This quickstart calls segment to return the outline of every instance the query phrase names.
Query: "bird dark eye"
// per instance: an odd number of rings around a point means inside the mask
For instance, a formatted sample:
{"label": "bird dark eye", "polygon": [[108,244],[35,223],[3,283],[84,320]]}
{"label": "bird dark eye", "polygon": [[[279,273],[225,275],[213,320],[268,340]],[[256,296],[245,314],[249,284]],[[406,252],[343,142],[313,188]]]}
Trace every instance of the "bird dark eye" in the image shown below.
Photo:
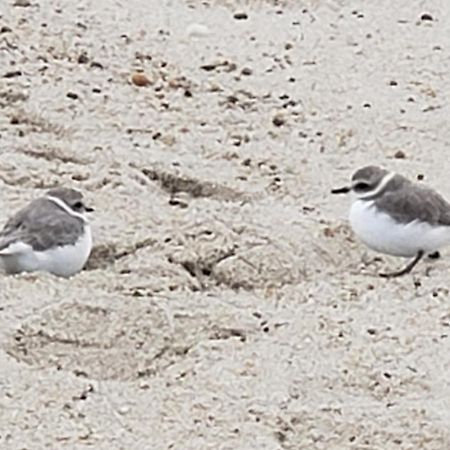
{"label": "bird dark eye", "polygon": [[357,191],[361,192],[369,190],[371,187],[368,183],[364,182],[359,182],[354,185],[354,190]]}
{"label": "bird dark eye", "polygon": [[80,201],[76,202],[73,206],[73,208],[79,210],[83,208],[83,203]]}

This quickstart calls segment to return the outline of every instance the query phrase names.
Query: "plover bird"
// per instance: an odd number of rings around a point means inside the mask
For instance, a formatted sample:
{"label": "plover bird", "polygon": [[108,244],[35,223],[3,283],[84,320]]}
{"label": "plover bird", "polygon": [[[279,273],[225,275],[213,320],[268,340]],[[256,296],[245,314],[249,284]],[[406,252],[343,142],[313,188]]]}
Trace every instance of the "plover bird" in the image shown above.
{"label": "plover bird", "polygon": [[88,259],[92,246],[92,242],[90,226],[85,214],[94,210],[85,206],[83,202],[82,194],[77,190],[65,188],[56,188],[48,191],[46,195],[33,201],[8,220],[0,234],[0,260],[6,272],[11,274],[23,272],[46,271],[58,276],[69,277],[80,271]]}
{"label": "plover bird", "polygon": [[386,277],[400,276],[410,272],[423,256],[427,254],[431,257],[439,256],[438,249],[450,244],[450,204],[440,195],[432,189],[414,183],[400,175],[375,166],[367,166],[358,170],[353,174],[350,186],[331,190],[333,194],[347,193],[351,191],[356,195],[352,204],[349,217],[351,226],[357,237],[373,250],[395,256],[414,258],[404,268],[396,272],[379,275]]}

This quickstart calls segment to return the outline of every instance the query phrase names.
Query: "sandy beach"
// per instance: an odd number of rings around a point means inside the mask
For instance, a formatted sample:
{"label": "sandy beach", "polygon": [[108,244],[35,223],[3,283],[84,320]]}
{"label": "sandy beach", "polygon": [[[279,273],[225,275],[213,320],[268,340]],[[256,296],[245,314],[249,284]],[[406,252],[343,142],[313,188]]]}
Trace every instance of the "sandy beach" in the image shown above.
{"label": "sandy beach", "polygon": [[450,200],[448,107],[450,94],[449,59],[450,5],[447,1],[245,0],[4,0],[0,4],[0,222],[54,185],[79,188],[96,211],[92,216],[94,248],[86,269],[68,280],[41,273],[7,276],[0,273],[0,449],[193,450],[448,450],[450,446],[450,248],[436,261],[422,261],[409,276],[388,280],[377,277],[380,271],[399,268],[405,261],[373,253],[356,240],[347,221],[351,198],[330,195],[330,189],[346,184],[355,169],[368,164],[378,164],[435,188]]}

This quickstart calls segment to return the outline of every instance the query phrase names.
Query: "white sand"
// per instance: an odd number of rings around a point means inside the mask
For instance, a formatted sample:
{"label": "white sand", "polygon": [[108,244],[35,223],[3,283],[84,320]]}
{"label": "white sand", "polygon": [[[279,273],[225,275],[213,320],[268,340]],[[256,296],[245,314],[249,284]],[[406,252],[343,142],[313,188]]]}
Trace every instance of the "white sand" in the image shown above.
{"label": "white sand", "polygon": [[[450,449],[450,316],[448,251],[440,261],[420,263],[412,275],[389,281],[375,276],[380,270],[399,268],[405,261],[385,257],[370,264],[375,256],[354,240],[346,221],[349,199],[329,195],[330,188],[344,184],[355,168],[370,163],[381,164],[414,178],[419,174],[450,199],[448,148],[450,140],[448,47],[450,4],[445,1],[416,2],[406,1],[284,1],[31,0],[29,7],[13,6],[14,0],[0,2],[0,76],[0,105],[0,176],[2,220],[48,187],[60,184],[80,188],[97,210],[92,220],[96,247],[88,269],[69,281],[42,274],[0,278],[0,449],[244,449],[327,450]],[[153,83],[139,88],[128,81],[135,70],[143,70]],[[234,19],[234,13],[247,13],[247,19]],[[393,158],[398,151],[404,152],[405,159]],[[420,20],[428,12],[434,20]]]}

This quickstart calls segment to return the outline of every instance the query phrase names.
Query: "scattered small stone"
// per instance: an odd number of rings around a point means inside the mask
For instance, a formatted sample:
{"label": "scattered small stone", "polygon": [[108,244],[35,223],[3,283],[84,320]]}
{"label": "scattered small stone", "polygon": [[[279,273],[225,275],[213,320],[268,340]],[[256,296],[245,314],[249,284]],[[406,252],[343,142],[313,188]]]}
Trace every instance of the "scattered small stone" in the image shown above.
{"label": "scattered small stone", "polygon": [[400,150],[399,150],[394,154],[394,158],[399,159],[405,159],[406,157],[406,155],[404,151]]}
{"label": "scattered small stone", "polygon": [[184,87],[188,86],[187,85],[187,83],[185,77],[177,77],[170,79],[168,82],[168,86],[171,88],[176,89]]}
{"label": "scattered small stone", "polygon": [[423,21],[432,21],[434,20],[431,14],[427,13],[423,13],[425,14],[422,14],[420,19]]}
{"label": "scattered small stone", "polygon": [[183,209],[185,209],[189,207],[189,203],[188,203],[187,199],[180,198],[174,196],[170,198],[168,204],[172,206],[177,206]]}
{"label": "scattered small stone", "polygon": [[151,81],[144,73],[140,72],[137,72],[132,75],[131,80],[133,84],[140,87],[144,87],[148,86],[153,83]]}
{"label": "scattered small stone", "polygon": [[31,6],[31,2],[28,0],[16,0],[13,5],[13,6],[20,7],[27,7]]}
{"label": "scattered small stone", "polygon": [[330,238],[334,237],[336,233],[336,231],[329,227],[325,227],[323,230],[323,233],[325,237]]}
{"label": "scattered small stone", "polygon": [[87,64],[89,61],[89,59],[86,53],[81,53],[78,57],[77,62],[80,64]]}
{"label": "scattered small stone", "polygon": [[241,72],[242,75],[248,76],[252,74],[252,70],[249,68],[243,68]]}
{"label": "scattered small stone", "polygon": [[104,67],[101,63],[94,61],[92,61],[90,65],[90,67],[95,68],[104,69]]}
{"label": "scattered small stone", "polygon": [[75,100],[79,98],[78,94],[77,94],[73,92],[69,92],[65,95],[69,98]]}
{"label": "scattered small stone", "polygon": [[211,33],[209,28],[206,25],[195,23],[188,25],[186,32],[189,38],[198,38],[207,37]]}
{"label": "scattered small stone", "polygon": [[391,80],[389,83],[390,86],[397,86],[398,84],[395,80]]}
{"label": "scattered small stone", "polygon": [[10,124],[12,125],[16,125],[20,123],[20,121],[18,117],[17,116],[13,116],[10,120]]}
{"label": "scattered small stone", "polygon": [[11,71],[7,72],[2,76],[5,78],[12,78],[20,76],[22,76],[22,72],[18,70],[16,71]]}
{"label": "scattered small stone", "polygon": [[122,406],[118,409],[118,413],[121,415],[125,415],[129,413],[130,411],[130,407],[128,406]]}
{"label": "scattered small stone", "polygon": [[226,99],[227,103],[233,104],[237,104],[239,101],[238,97],[237,97],[233,95],[228,95]]}
{"label": "scattered small stone", "polygon": [[5,33],[10,32],[13,30],[10,27],[6,26],[2,26],[0,29],[0,33]]}
{"label": "scattered small stone", "polygon": [[289,42],[285,44],[285,50],[289,50],[293,48],[293,44]]}
{"label": "scattered small stone", "polygon": [[248,15],[246,13],[242,12],[238,12],[233,15],[234,19],[239,20],[244,20],[248,19]]}
{"label": "scattered small stone", "polygon": [[417,176],[417,180],[421,181],[424,180],[425,176],[424,178],[424,174],[418,174]]}
{"label": "scattered small stone", "polygon": [[211,64],[207,64],[200,66],[201,69],[207,71],[212,71],[216,69],[220,64],[215,63]]}
{"label": "scattered small stone", "polygon": [[376,329],[372,328],[368,328],[370,329],[367,329],[367,333],[371,335],[375,335],[377,333]]}
{"label": "scattered small stone", "polygon": [[280,127],[284,125],[285,124],[285,120],[282,114],[277,114],[273,117],[272,122],[275,126]]}

